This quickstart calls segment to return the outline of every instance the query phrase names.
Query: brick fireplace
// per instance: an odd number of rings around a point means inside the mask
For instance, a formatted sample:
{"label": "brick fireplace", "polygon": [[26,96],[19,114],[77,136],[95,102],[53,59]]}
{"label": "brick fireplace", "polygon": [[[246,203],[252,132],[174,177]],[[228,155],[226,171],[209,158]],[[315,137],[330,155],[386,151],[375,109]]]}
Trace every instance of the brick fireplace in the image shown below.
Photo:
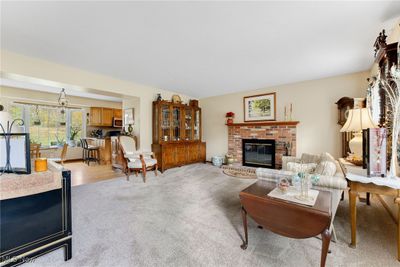
{"label": "brick fireplace", "polygon": [[237,163],[242,163],[242,139],[268,139],[275,140],[275,168],[280,169],[282,165],[282,156],[286,154],[286,150],[285,145],[290,143],[291,147],[289,151],[288,150],[289,155],[296,155],[296,128],[299,121],[286,121],[282,122],[274,121],[273,122],[253,123],[238,123],[228,124],[228,153],[233,155]]}

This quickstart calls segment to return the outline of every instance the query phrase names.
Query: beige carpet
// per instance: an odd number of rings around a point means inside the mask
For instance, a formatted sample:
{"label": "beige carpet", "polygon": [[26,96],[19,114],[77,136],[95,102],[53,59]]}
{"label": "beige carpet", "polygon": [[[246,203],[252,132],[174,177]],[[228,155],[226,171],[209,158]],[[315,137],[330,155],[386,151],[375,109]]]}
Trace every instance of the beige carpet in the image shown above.
{"label": "beige carpet", "polygon": [[[315,238],[300,240],[285,238],[265,230],[260,230],[250,219],[249,232],[249,245],[246,251],[241,250],[242,226],[238,193],[255,181],[248,179],[234,179],[223,174],[221,169],[207,164],[197,164],[169,170],[157,177],[149,173],[148,181],[145,185],[140,177],[127,181],[121,178],[73,187],[72,191],[73,235],[73,258],[67,262],[63,262],[63,250],[58,250],[43,256],[24,266],[188,266],[319,266],[321,241]],[[350,249],[348,245],[350,238],[350,229],[348,217],[348,201],[341,202],[335,222],[338,239],[338,243],[331,243],[332,253],[328,255],[327,266],[400,266],[396,259],[395,232],[396,228],[390,217],[379,203],[373,200],[371,207],[361,203],[358,206],[358,249]]]}

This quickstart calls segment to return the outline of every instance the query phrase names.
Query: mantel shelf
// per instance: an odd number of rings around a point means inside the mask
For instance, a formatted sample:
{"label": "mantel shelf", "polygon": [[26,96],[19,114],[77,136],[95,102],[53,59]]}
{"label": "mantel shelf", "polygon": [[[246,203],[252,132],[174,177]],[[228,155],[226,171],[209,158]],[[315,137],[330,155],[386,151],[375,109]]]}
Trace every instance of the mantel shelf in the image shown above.
{"label": "mantel shelf", "polygon": [[234,126],[295,126],[300,122],[298,121],[267,121],[265,122],[247,122],[237,123],[225,124],[229,127]]}

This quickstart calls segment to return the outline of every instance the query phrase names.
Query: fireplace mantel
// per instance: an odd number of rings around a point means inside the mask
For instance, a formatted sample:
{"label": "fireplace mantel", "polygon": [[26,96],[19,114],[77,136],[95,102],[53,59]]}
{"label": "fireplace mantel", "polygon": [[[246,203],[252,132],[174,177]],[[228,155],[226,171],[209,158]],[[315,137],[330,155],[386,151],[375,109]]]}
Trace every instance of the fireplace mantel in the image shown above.
{"label": "fireplace mantel", "polygon": [[267,121],[265,122],[248,122],[236,123],[226,124],[228,127],[233,126],[295,126],[300,122],[298,121]]}

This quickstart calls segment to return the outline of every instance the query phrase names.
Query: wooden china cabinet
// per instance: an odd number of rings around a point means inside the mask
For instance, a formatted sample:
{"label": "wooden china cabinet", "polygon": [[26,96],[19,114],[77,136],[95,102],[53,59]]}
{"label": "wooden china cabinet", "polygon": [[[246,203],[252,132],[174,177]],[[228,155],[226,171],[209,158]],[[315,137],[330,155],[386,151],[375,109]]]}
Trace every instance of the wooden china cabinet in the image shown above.
{"label": "wooden china cabinet", "polygon": [[201,108],[195,105],[188,105],[161,100],[163,101],[153,101],[153,140],[152,149],[158,161],[159,167],[162,172],[167,169],[193,163],[206,161],[206,143],[201,141]]}

